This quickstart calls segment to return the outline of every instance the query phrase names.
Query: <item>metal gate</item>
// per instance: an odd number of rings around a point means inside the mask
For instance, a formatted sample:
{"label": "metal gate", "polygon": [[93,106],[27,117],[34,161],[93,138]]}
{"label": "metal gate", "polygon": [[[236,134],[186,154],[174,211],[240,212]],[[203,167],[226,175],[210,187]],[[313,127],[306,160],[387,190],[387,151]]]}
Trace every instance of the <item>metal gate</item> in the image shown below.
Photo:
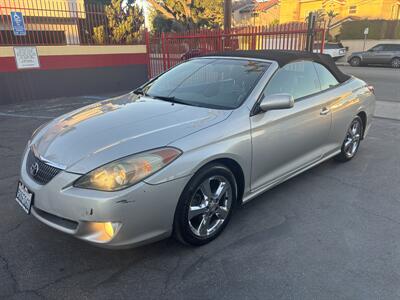
{"label": "metal gate", "polygon": [[146,39],[148,58],[148,73],[150,78],[154,77],[181,62],[190,58],[210,53],[240,50],[266,50],[270,49],[281,50],[290,50],[322,52],[324,47],[325,33],[325,25],[313,23],[312,27],[309,23],[295,23],[279,25],[263,26],[254,26],[234,28],[228,32],[223,30],[201,30],[179,33],[146,34]]}

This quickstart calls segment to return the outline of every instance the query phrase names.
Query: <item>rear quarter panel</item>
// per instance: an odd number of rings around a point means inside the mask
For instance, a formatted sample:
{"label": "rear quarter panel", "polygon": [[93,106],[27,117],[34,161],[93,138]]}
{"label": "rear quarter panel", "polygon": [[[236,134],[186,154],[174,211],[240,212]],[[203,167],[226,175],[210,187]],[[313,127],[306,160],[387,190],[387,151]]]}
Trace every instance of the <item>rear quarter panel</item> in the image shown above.
{"label": "rear quarter panel", "polygon": [[340,149],[348,128],[353,119],[360,113],[366,113],[366,127],[364,136],[367,134],[370,127],[375,108],[375,95],[368,89],[367,84],[363,81],[354,77],[353,77],[336,88],[327,93],[336,93],[337,98],[331,103],[332,120],[332,124],[330,140],[335,149]]}

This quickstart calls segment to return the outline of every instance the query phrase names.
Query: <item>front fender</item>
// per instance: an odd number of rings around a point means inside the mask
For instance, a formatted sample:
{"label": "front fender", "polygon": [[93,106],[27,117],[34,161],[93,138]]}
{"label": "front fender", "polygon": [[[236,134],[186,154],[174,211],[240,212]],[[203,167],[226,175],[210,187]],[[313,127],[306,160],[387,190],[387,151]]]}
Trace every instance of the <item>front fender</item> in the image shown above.
{"label": "front fender", "polygon": [[249,186],[251,170],[251,138],[249,118],[249,112],[247,109],[247,113],[243,113],[241,117],[235,114],[223,122],[211,127],[174,142],[170,145],[182,150],[183,154],[175,161],[159,172],[144,181],[149,184],[159,184],[182,177],[186,177],[190,178],[203,166],[213,161],[220,159],[230,159],[235,161],[242,169],[245,179],[246,186]]}

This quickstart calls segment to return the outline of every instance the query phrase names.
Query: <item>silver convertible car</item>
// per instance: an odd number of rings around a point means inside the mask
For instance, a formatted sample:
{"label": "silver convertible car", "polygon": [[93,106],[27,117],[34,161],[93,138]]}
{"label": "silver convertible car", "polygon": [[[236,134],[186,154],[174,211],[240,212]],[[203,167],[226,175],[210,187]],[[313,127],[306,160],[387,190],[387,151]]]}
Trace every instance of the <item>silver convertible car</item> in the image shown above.
{"label": "silver convertible car", "polygon": [[361,141],[366,135],[370,127],[375,105],[374,89],[361,80],[342,74],[329,56],[302,52],[260,51],[239,51],[199,57],[182,63],[128,94],[85,107],[56,118],[35,131],[24,152],[16,199],[24,210],[51,227],[96,245],[111,248],[122,248],[136,246],[173,235],[185,244],[200,245],[208,243],[219,235],[228,223],[235,208],[280,183],[332,157],[343,162],[351,160],[356,154]]}

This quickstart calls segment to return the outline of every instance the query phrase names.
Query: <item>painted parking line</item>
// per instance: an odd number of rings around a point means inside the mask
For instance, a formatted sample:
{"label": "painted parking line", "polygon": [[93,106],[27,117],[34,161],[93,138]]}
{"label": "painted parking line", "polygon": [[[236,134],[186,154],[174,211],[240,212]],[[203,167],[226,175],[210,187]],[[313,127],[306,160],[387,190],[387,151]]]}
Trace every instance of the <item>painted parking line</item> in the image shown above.
{"label": "painted parking line", "polygon": [[[71,102],[62,102],[56,101],[55,103],[43,102],[35,104],[29,104],[13,106],[7,106],[7,109],[3,109],[3,111],[0,111],[0,117],[26,118],[41,119],[53,119],[58,116],[67,112],[75,109],[81,107],[92,104],[100,100],[106,99],[106,97],[94,96],[83,96],[84,100]],[[43,115],[43,113],[48,114],[50,115]]]}
{"label": "painted parking line", "polygon": [[12,113],[4,113],[0,112],[0,117],[2,116],[7,117],[11,117],[28,118],[46,119],[53,119],[54,117],[47,116],[33,115],[18,114]]}
{"label": "painted parking line", "polygon": [[92,100],[105,100],[109,98],[110,97],[102,96],[82,96],[82,98]]}

